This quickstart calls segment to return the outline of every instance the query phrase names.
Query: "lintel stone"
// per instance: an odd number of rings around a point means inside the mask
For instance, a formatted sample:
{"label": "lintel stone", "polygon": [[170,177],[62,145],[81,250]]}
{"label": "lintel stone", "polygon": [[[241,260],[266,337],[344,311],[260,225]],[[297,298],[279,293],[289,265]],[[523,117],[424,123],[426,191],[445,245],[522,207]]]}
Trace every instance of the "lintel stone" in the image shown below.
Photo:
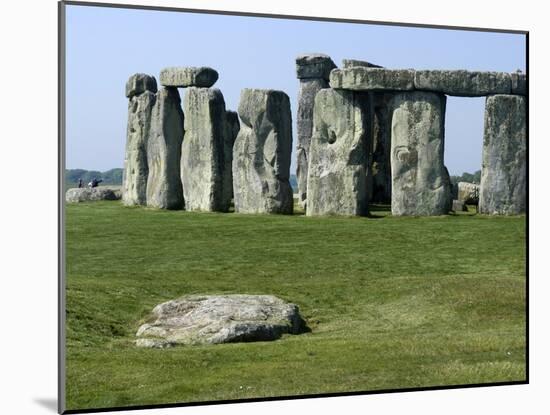
{"label": "lintel stone", "polygon": [[391,69],[368,67],[352,67],[345,69],[335,69],[331,71],[330,78],[330,86],[334,89],[343,89],[361,91],[385,91],[389,90],[394,91],[410,91],[414,89],[414,70],[408,69]]}
{"label": "lintel stone", "polygon": [[421,90],[437,92],[452,96],[475,97],[497,94],[510,94],[511,90],[511,77],[509,73],[499,72],[490,72],[459,70],[416,70],[414,78],[414,86],[417,90]]}

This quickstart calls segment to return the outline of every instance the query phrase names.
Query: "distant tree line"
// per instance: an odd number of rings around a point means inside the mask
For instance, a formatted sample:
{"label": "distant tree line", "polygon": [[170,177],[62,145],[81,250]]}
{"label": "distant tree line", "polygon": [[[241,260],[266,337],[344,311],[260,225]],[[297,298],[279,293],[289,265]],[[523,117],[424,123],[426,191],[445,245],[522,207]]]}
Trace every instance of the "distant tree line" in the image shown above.
{"label": "distant tree line", "polygon": [[80,178],[86,186],[93,178],[104,181],[100,184],[107,185],[121,185],[123,176],[123,168],[115,168],[103,172],[91,170],[77,169],[66,169],[65,174],[65,180],[68,185],[72,185],[78,183]]}
{"label": "distant tree line", "polygon": [[481,174],[481,170],[477,171],[473,173],[474,174],[465,172],[460,176],[450,176],[451,181],[453,184],[457,184],[459,182],[466,182],[478,184],[480,183]]}
{"label": "distant tree line", "polygon": [[[83,183],[86,184],[90,182],[94,178],[99,180],[103,180],[102,184],[107,185],[121,185],[123,178],[123,168],[115,168],[104,172],[81,169],[66,169],[65,176],[65,180],[68,185],[71,186],[77,183],[79,179],[82,179]],[[297,190],[297,180],[295,175],[290,175],[290,183],[293,189]]]}

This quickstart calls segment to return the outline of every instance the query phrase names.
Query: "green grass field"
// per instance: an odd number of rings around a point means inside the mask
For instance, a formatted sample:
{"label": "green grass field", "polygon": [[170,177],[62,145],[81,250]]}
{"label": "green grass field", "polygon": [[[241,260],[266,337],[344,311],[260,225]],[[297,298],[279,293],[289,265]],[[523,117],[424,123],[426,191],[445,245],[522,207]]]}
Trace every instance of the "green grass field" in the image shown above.
{"label": "green grass field", "polygon": [[[525,380],[525,217],[488,217],[469,213],[429,218],[392,218],[384,207],[374,211],[371,218],[310,218],[298,214],[291,216],[196,213],[123,207],[119,202],[99,202],[66,206],[67,309],[67,409],[73,409],[278,396]],[[156,304],[188,293],[216,294],[223,293],[273,294],[298,305],[312,332],[296,336],[288,335],[277,341],[173,348],[164,350],[135,348],[135,331]]]}

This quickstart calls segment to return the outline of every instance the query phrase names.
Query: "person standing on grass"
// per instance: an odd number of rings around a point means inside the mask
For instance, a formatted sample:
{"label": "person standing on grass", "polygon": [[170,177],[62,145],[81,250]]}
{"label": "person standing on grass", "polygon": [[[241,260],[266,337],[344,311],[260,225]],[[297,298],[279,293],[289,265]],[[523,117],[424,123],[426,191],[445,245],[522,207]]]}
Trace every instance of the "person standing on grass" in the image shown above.
{"label": "person standing on grass", "polygon": [[81,177],[78,181],[78,188],[82,188],[83,186],[82,179]]}

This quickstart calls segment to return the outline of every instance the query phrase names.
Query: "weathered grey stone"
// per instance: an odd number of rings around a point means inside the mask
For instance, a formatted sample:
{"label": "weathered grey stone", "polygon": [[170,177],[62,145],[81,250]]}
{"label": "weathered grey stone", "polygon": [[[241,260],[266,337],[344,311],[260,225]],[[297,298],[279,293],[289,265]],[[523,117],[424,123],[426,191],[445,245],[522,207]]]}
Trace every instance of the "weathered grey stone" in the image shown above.
{"label": "weathered grey stone", "polygon": [[468,211],[466,204],[461,200],[453,200],[452,203],[452,211],[457,212]]}
{"label": "weathered grey stone", "polygon": [[330,87],[336,89],[344,89],[360,91],[406,91],[414,89],[414,71],[406,69],[392,69],[361,67],[351,67],[347,69],[335,69],[330,72]]}
{"label": "weathered grey stone", "polygon": [[235,211],[242,213],[278,213],[291,214],[293,210],[293,202],[292,189],[289,182],[292,144],[292,133],[290,104],[288,96],[282,91],[251,89],[244,89],[241,94],[238,112],[242,123],[234,145],[233,154],[233,182]]}
{"label": "weathered grey stone", "polygon": [[324,54],[304,54],[298,56],[296,59],[296,70],[298,79],[317,78],[321,78],[328,81],[331,70],[337,67],[329,56]]}
{"label": "weathered grey stone", "polygon": [[217,81],[218,77],[217,71],[209,67],[169,67],[161,70],[160,77],[160,82],[162,86],[181,87],[190,87],[194,86],[199,87],[211,87]]}
{"label": "weathered grey stone", "polygon": [[110,188],[106,187],[96,187],[94,188],[86,187],[84,188],[72,188],[67,190],[66,195],[66,202],[73,203],[93,201],[108,200],[119,200],[121,195]]}
{"label": "weathered grey stone", "polygon": [[510,74],[501,72],[489,72],[458,70],[416,70],[414,78],[414,85],[417,90],[433,91],[454,96],[463,96],[468,97],[483,96],[493,94],[509,94],[511,90],[511,81]]}
{"label": "weathered grey stone", "polygon": [[477,184],[466,182],[460,182],[457,184],[458,190],[458,194],[457,196],[458,200],[463,201],[465,204],[476,205],[479,203],[479,194],[480,186]]}
{"label": "weathered grey stone", "polygon": [[191,295],[157,305],[153,310],[154,322],[141,325],[137,332],[138,346],[163,348],[175,345],[214,344],[237,342],[268,341],[278,339],[285,333],[298,334],[308,329],[300,315],[298,307],[271,295],[235,295],[207,296]]}
{"label": "weathered grey stone", "polygon": [[230,202],[229,193],[224,190],[224,182],[223,177],[225,166],[225,154],[224,150],[226,127],[226,114],[224,98],[219,89],[191,87],[187,89],[184,102],[185,124],[185,138],[182,145],[181,176],[186,210],[193,211],[228,211]]}
{"label": "weathered grey stone", "polygon": [[226,111],[226,118],[224,140],[224,158],[223,181],[224,181],[223,188],[224,194],[223,198],[230,201],[233,197],[233,179],[232,170],[233,150],[234,144],[240,129],[240,124],[237,112],[233,111]]}
{"label": "weathered grey stone", "polygon": [[146,90],[143,94],[137,95],[131,97],[128,104],[128,115],[127,134],[124,165],[122,191],[123,195],[122,200],[125,205],[146,205],[146,193],[148,176],[147,149],[151,123],[151,113],[156,100],[156,94]]}
{"label": "weathered grey stone", "polygon": [[511,92],[512,94],[521,95],[527,95],[527,80],[526,75],[519,72],[516,72],[511,74]]}
{"label": "weathered grey stone", "polygon": [[446,99],[445,95],[426,92],[397,93],[392,100],[391,145],[392,193],[392,214],[396,216],[404,215],[425,216],[447,214],[450,202],[450,181],[444,163],[444,126]]}
{"label": "weathered grey stone", "polygon": [[155,78],[146,74],[141,73],[137,73],[130,77],[126,84],[125,93],[127,98],[131,98],[136,95],[140,95],[146,91],[149,91],[153,93],[157,93],[157,83]]}
{"label": "weathered grey stone", "polygon": [[371,106],[373,113],[373,117],[372,121],[373,127],[373,143],[372,154],[370,164],[370,174],[371,182],[366,186],[370,190],[369,201],[376,203],[391,203],[391,169],[390,165],[391,155],[391,138],[390,133],[391,127],[390,123],[391,119],[391,114],[389,108],[389,104],[393,95],[390,93],[383,93],[375,92],[369,94],[372,98]]}
{"label": "weathered grey stone", "polygon": [[382,68],[382,66],[378,65],[365,61],[353,59],[343,59],[342,62],[342,68],[345,69],[353,67],[363,67],[378,68]]}
{"label": "weathered grey stone", "polygon": [[177,88],[165,87],[158,92],[156,101],[152,111],[150,132],[147,149],[149,174],[147,184],[147,206],[165,209],[183,209],[183,195],[180,174],[181,147],[184,134],[183,128],[184,122],[184,116],[181,107],[181,100]]}
{"label": "weathered grey stone", "polygon": [[527,144],[526,125],[527,120],[526,107],[526,98],[518,95],[496,95],[486,98],[482,167],[480,189],[479,209],[481,213],[494,214],[520,214],[526,211],[526,183],[527,167],[526,148]]}
{"label": "weathered grey stone", "polygon": [[312,132],[313,128],[313,114],[314,102],[317,92],[324,88],[328,88],[328,83],[325,79],[319,78],[300,79],[300,87],[298,97],[297,124],[296,171],[296,175],[298,187],[298,200],[302,207],[306,208],[307,183],[308,167],[308,158]]}
{"label": "weathered grey stone", "polygon": [[367,167],[369,148],[367,127],[368,113],[365,104],[367,100],[358,92],[324,89],[317,93],[315,100],[313,133],[311,143],[308,177],[307,208],[306,214],[310,216],[321,215],[366,215],[368,211],[367,178]]}

